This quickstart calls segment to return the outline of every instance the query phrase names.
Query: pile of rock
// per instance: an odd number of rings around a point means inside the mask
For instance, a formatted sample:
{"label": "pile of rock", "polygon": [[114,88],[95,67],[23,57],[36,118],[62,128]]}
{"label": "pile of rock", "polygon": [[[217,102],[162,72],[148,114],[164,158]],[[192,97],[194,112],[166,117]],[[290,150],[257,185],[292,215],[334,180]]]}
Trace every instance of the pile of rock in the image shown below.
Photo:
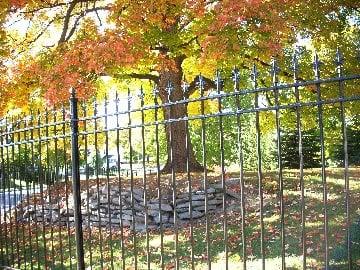
{"label": "pile of rock", "polygon": [[[177,219],[180,224],[185,223],[190,219],[198,219],[203,217],[206,212],[211,213],[222,210],[223,192],[221,188],[217,185],[208,188],[206,193],[205,190],[197,190],[177,195],[174,206],[171,195],[164,195],[160,202],[158,198],[152,198],[144,201],[144,193],[143,189],[131,189],[120,190],[118,186],[112,185],[103,185],[99,189],[95,186],[91,187],[88,191],[81,193],[81,209],[84,226],[97,227],[129,227],[138,231],[142,231],[146,229],[146,225],[149,229],[158,229],[161,223],[163,227],[172,227],[174,224],[174,215],[176,214]],[[72,226],[74,221],[74,207],[72,196],[67,197],[63,197],[56,200],[52,199],[52,203],[46,202],[40,205],[26,205],[26,201],[22,202],[21,206],[17,210],[17,221],[30,221],[42,223]],[[235,198],[236,194],[227,193],[226,198],[230,197]]]}

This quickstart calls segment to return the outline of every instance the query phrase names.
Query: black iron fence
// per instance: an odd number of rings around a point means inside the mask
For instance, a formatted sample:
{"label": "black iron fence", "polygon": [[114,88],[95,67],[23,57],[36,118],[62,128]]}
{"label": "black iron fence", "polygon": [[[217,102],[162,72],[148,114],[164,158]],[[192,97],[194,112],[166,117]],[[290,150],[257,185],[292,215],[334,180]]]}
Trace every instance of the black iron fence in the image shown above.
{"label": "black iron fence", "polygon": [[1,166],[0,197],[0,264],[25,269],[204,269],[223,267],[227,269],[284,269],[289,266],[298,269],[356,269],[360,255],[357,248],[360,229],[350,225],[358,219],[357,197],[360,193],[358,153],[360,99],[359,74],[345,74],[342,56],[337,52],[335,71],[324,78],[320,77],[320,60],[315,56],[312,79],[304,79],[309,69],[299,67],[297,59],[293,59],[292,73],[280,71],[275,60],[271,66],[271,75],[260,76],[255,65],[252,71],[234,69],[230,78],[222,77],[227,74],[217,72],[214,82],[198,75],[197,86],[170,82],[165,89],[154,88],[151,92],[145,86],[136,92],[117,92],[99,101],[77,101],[75,90],[71,92],[70,107],[65,104],[59,108],[3,118],[0,123],[0,162]]}

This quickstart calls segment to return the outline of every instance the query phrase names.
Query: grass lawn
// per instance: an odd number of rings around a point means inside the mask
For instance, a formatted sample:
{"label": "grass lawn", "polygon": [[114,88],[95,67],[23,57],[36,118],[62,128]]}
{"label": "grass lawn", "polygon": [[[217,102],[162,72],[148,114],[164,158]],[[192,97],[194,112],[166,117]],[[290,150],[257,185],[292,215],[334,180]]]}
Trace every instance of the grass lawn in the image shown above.
{"label": "grass lawn", "polygon": [[[124,269],[135,269],[135,263],[138,269],[149,269],[161,269],[161,260],[165,269],[173,269],[176,261],[175,242],[176,235],[173,228],[165,228],[162,237],[158,230],[152,230],[147,233],[133,233],[127,229],[122,230],[96,229],[84,230],[86,263],[88,268],[91,262],[92,269]],[[57,227],[43,227],[32,224],[8,224],[1,225],[0,246],[2,264],[9,264],[22,269],[30,269],[31,260],[35,269],[66,269],[75,268],[75,240],[73,228]],[[209,260],[213,269],[224,269],[226,257],[223,224],[224,218],[222,213],[209,215],[210,244],[209,257],[207,256],[206,229],[205,219],[194,221],[192,233],[190,223],[178,229],[178,258],[181,269],[191,269],[193,257],[194,269],[207,269]],[[306,248],[306,260],[308,269],[323,269],[325,249],[323,187],[320,169],[305,170],[304,181],[305,190]],[[284,187],[284,220],[286,265],[288,269],[302,269],[301,212],[301,192],[299,188],[298,171],[286,170],[283,175]],[[266,269],[281,269],[281,230],[277,172],[265,172],[263,181],[264,203],[264,242]],[[328,205],[328,221],[329,229],[328,238],[330,258],[332,259],[334,247],[345,244],[346,228],[345,183],[342,169],[327,169]],[[260,221],[257,172],[245,172],[245,196],[246,200],[245,227],[247,269],[261,269]],[[235,204],[227,214],[227,245],[229,269],[243,269],[241,218],[241,211]],[[349,175],[350,185],[350,218],[352,222],[359,218],[360,205],[357,200],[360,196],[360,169],[352,168]],[[228,188],[235,192],[240,192],[240,187],[235,179],[239,177],[237,172],[228,172],[226,177],[232,180]],[[182,192],[188,184],[186,175],[178,174],[177,178],[178,192]],[[194,187],[201,186],[202,174],[192,174],[191,178]],[[155,176],[147,177],[150,193],[156,193]],[[214,172],[209,174],[209,182],[221,181],[219,175]],[[346,269],[345,263],[331,261],[331,265],[336,265],[334,269]],[[164,188],[168,187],[169,176],[164,176],[162,180]],[[135,184],[141,184],[142,178],[135,179]],[[360,268],[360,262],[355,260],[354,265]],[[57,190],[62,190],[58,185]]]}

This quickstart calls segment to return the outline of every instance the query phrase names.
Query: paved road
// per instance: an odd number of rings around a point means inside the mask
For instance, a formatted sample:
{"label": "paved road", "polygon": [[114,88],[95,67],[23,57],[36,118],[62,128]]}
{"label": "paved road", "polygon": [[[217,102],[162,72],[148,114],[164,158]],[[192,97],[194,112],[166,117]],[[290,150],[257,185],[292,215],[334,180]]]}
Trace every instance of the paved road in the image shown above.
{"label": "paved road", "polygon": [[[26,198],[27,192],[27,190],[12,190],[8,191],[1,191],[0,194],[0,204],[1,212],[6,211],[16,206],[16,204],[24,198]],[[30,191],[29,189],[29,194],[32,194],[33,192],[32,188]],[[35,192],[38,192],[38,190],[35,190]]]}

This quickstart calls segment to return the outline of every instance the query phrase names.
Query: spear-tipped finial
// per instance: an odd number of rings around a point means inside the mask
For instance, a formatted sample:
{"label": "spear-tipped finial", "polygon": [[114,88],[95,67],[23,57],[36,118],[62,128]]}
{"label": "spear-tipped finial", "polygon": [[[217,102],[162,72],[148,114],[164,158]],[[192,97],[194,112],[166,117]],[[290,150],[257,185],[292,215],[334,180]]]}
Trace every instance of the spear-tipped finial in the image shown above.
{"label": "spear-tipped finial", "polygon": [[274,57],[271,62],[271,74],[273,82],[274,83],[278,83],[278,76],[280,69],[278,65],[277,61]]}
{"label": "spear-tipped finial", "polygon": [[130,89],[129,87],[127,93],[127,98],[129,104],[131,102],[132,98],[130,90]]}
{"label": "spear-tipped finial", "polygon": [[322,63],[321,62],[317,53],[315,51],[313,66],[316,79],[319,79],[320,77],[320,67]]}
{"label": "spear-tipped finial", "polygon": [[157,99],[157,97],[159,93],[159,92],[158,88],[155,84],[152,91],[152,93],[155,99],[156,97]]}
{"label": "spear-tipped finial", "polygon": [[205,92],[204,91],[205,84],[204,77],[200,74],[198,77],[198,79],[196,83],[199,88],[201,93]]}
{"label": "spear-tipped finial", "polygon": [[[190,86],[188,82],[187,82],[185,77],[184,76],[182,83],[181,88],[182,86],[183,93],[186,94],[188,93],[189,86]],[[185,95],[184,96],[185,98]]]}
{"label": "spear-tipped finial", "polygon": [[297,75],[299,70],[299,65],[298,52],[296,51],[294,51],[292,58],[292,67],[295,79],[296,77],[297,79]]}
{"label": "spear-tipped finial", "polygon": [[141,84],[138,94],[138,96],[141,101],[143,101],[145,96],[143,89],[143,87]]}
{"label": "spear-tipped finial", "polygon": [[223,86],[223,80],[221,76],[221,73],[218,69],[216,72],[214,81],[217,88],[218,92],[220,92]]}
{"label": "spear-tipped finial", "polygon": [[233,82],[238,82],[240,79],[240,72],[239,68],[235,67],[234,67],[232,71],[232,78]]}
{"label": "spear-tipped finial", "polygon": [[69,91],[70,95],[71,98],[75,98],[76,94],[76,91],[74,87],[70,87]]}
{"label": "spear-tipped finial", "polygon": [[335,58],[335,64],[338,66],[342,66],[344,63],[344,58],[342,52],[338,49],[340,48],[337,48]]}
{"label": "spear-tipped finial", "polygon": [[170,103],[171,99],[171,94],[173,93],[174,89],[173,83],[170,81],[168,81],[166,88],[167,89],[165,89],[168,95],[168,100]]}
{"label": "spear-tipped finial", "polygon": [[240,78],[240,72],[238,68],[236,67],[234,67],[232,71],[232,79],[234,83],[234,90],[237,91],[239,90]]}
{"label": "spear-tipped finial", "polygon": [[257,82],[258,74],[259,76],[258,71],[256,66],[254,63],[251,74],[251,79],[253,83],[254,86],[256,86]]}

